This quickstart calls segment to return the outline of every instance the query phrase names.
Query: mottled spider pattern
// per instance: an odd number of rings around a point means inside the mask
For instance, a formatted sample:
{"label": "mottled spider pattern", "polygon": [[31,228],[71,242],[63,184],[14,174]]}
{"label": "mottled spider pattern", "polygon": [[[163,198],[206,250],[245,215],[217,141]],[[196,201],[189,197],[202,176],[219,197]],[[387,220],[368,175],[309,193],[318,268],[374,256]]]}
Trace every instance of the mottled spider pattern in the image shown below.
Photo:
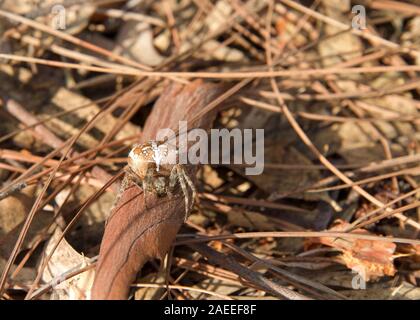
{"label": "mottled spider pattern", "polygon": [[[169,148],[165,142],[159,141],[150,141],[146,143],[134,145],[128,156],[128,164],[126,171],[128,178],[143,189],[145,202],[147,193],[154,193],[161,197],[168,195],[172,195],[178,182],[182,190],[185,198],[186,218],[190,209],[191,209],[196,195],[196,190],[192,181],[185,171],[182,165],[176,164],[177,154],[177,150],[173,148]],[[192,194],[192,198],[190,201],[189,193],[187,187],[191,188]]]}

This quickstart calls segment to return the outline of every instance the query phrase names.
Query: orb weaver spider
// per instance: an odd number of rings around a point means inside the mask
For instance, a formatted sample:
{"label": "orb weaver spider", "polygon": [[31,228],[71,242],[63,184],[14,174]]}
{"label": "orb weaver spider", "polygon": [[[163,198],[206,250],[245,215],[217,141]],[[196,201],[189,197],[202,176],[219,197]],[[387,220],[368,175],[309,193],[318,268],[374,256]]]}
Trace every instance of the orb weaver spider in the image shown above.
{"label": "orb weaver spider", "polygon": [[[128,179],[132,181],[143,189],[144,195],[144,200],[146,205],[146,194],[149,192],[154,193],[161,197],[168,195],[173,195],[177,182],[180,185],[185,199],[185,212],[186,210],[185,221],[189,211],[192,207],[197,193],[194,185],[191,179],[185,171],[184,167],[176,162],[178,151],[174,148],[169,148],[165,142],[152,140],[142,144],[135,144],[128,155],[128,164],[125,169]],[[192,190],[192,197],[191,202],[188,191],[187,186]]]}

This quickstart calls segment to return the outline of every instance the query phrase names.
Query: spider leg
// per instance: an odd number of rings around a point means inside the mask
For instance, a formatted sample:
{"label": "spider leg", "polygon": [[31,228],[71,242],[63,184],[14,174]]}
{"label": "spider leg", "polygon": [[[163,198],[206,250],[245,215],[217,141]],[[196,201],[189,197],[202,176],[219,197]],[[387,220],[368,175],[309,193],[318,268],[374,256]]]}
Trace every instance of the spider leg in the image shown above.
{"label": "spider leg", "polygon": [[168,191],[169,195],[172,195],[175,189],[176,184],[178,180],[177,168],[175,165],[171,170],[170,174],[169,179]]}
{"label": "spider leg", "polygon": [[131,168],[129,166],[125,166],[127,167],[124,167],[124,172],[125,170],[126,175],[121,186],[122,189],[123,187],[123,192],[131,183],[131,182],[137,185],[137,186],[141,187],[141,181],[140,179],[135,172],[133,172]]}
{"label": "spider leg", "polygon": [[[110,212],[113,212],[116,206],[123,194],[125,190],[134,185],[141,187],[141,182],[139,178],[135,172],[134,173],[128,165],[123,168],[125,174],[122,180],[117,194],[113,204],[111,208]],[[108,216],[105,222],[105,225],[107,225],[108,221],[112,215]]]}
{"label": "spider leg", "polygon": [[191,188],[192,192],[192,196],[191,209],[193,205],[194,204],[194,200],[196,200],[197,196],[197,191],[194,184],[191,179],[187,174],[183,168],[180,168],[181,172],[181,174],[187,183],[190,188]]}
{"label": "spider leg", "polygon": [[121,195],[128,187],[134,183],[135,183],[134,179],[129,171],[125,171],[126,173],[123,178],[120,185],[118,193],[118,195]]}
{"label": "spider leg", "polygon": [[182,168],[178,167],[180,166],[178,165],[175,166],[177,173],[177,179],[179,182],[181,186],[182,190],[184,194],[185,202],[185,209],[186,213],[184,219],[185,222],[186,220],[188,215],[189,209],[189,197],[186,182],[184,177]]}
{"label": "spider leg", "polygon": [[153,168],[148,168],[146,173],[145,177],[142,182],[143,196],[143,200],[144,208],[147,209],[147,199],[146,201],[147,194],[149,190],[152,186],[153,170]]}

